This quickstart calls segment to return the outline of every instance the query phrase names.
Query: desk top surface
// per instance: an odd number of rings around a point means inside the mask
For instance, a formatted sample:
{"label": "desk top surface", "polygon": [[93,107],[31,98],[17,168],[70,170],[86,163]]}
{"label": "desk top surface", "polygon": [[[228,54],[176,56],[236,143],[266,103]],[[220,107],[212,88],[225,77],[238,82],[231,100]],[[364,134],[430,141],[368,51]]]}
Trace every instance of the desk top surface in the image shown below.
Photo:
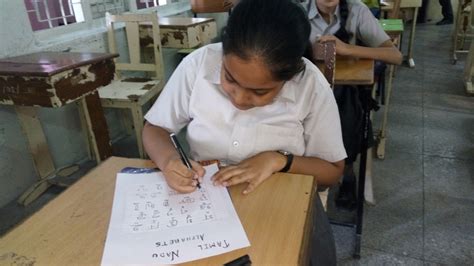
{"label": "desk top surface", "polygon": [[[153,167],[151,161],[111,157],[77,182],[17,227],[0,239],[0,265],[11,257],[23,256],[24,260],[42,265],[69,265],[73,264],[92,265],[100,265],[112,207],[116,173],[126,166],[137,167]],[[250,241],[251,247],[188,263],[190,265],[221,265],[247,253],[255,265],[273,265],[277,264],[288,265],[297,265],[299,259],[307,217],[315,188],[313,178],[309,176],[285,174],[276,174],[263,183],[253,192],[248,195],[242,195],[243,186],[235,186],[230,189],[231,198]]]}
{"label": "desk top surface", "polygon": [[30,54],[8,58],[0,59],[0,75],[29,76],[51,76],[55,74],[81,66],[94,63],[113,58],[118,56],[118,54],[99,53],[79,52],[38,52],[36,53]]}
{"label": "desk top surface", "polygon": [[381,19],[380,18],[379,23],[385,32],[390,34],[391,33],[402,33],[404,30],[404,25],[402,20],[400,19]]}
{"label": "desk top surface", "polygon": [[216,21],[212,18],[202,18],[180,17],[159,17],[159,25],[161,28],[180,27],[187,27],[194,26]]}
{"label": "desk top surface", "polygon": [[338,85],[370,85],[374,83],[374,59],[357,59],[346,57],[339,57],[339,55],[336,59],[335,84]]}

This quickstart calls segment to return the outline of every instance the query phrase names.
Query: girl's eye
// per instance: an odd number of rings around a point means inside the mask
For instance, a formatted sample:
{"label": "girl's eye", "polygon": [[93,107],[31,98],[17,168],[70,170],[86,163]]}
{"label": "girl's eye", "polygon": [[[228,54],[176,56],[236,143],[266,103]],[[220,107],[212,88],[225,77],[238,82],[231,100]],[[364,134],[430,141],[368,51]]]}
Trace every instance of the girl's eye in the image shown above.
{"label": "girl's eye", "polygon": [[226,80],[230,83],[235,83],[235,80],[234,80],[226,74],[224,75]]}
{"label": "girl's eye", "polygon": [[260,96],[266,95],[268,92],[268,90],[252,90],[255,95]]}

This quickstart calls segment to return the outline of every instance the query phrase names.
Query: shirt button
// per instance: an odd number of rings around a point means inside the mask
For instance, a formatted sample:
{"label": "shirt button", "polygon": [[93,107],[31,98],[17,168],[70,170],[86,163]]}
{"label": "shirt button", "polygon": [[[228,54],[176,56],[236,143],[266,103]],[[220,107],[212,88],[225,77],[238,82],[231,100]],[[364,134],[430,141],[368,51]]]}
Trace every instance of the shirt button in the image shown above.
{"label": "shirt button", "polygon": [[234,147],[238,147],[239,146],[239,142],[237,141],[233,141],[233,143],[232,143]]}

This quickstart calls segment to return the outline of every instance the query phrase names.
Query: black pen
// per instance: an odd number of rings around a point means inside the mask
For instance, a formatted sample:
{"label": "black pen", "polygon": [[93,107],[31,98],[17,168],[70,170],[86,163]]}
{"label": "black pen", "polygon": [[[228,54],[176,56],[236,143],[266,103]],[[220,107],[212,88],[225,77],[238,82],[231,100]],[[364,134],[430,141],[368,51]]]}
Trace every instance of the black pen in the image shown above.
{"label": "black pen", "polygon": [[[180,144],[175,133],[171,133],[170,136],[171,140],[179,155],[183,163],[188,169],[192,170],[192,167],[190,162]],[[200,190],[201,187],[198,179],[197,181],[197,186]]]}

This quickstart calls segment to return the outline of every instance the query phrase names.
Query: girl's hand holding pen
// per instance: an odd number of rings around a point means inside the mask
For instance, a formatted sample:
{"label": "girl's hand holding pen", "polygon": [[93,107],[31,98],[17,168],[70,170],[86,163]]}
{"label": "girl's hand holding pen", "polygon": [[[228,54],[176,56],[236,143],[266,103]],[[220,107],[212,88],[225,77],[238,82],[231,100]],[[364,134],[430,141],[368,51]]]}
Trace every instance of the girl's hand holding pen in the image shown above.
{"label": "girl's hand holding pen", "polygon": [[195,191],[197,187],[198,181],[202,182],[202,178],[205,173],[205,168],[198,163],[194,161],[190,160],[192,166],[192,170],[188,169],[182,162],[182,161],[178,154],[176,157],[170,158],[165,167],[162,171],[169,186],[177,191],[181,193],[189,193]]}
{"label": "girl's hand holding pen", "polygon": [[243,194],[247,194],[254,190],[255,188],[274,173],[282,169],[286,162],[285,158],[276,152],[262,152],[239,163],[239,164],[228,166],[219,170],[211,179],[214,185],[230,186],[242,183],[248,183],[248,186],[244,189]]}

